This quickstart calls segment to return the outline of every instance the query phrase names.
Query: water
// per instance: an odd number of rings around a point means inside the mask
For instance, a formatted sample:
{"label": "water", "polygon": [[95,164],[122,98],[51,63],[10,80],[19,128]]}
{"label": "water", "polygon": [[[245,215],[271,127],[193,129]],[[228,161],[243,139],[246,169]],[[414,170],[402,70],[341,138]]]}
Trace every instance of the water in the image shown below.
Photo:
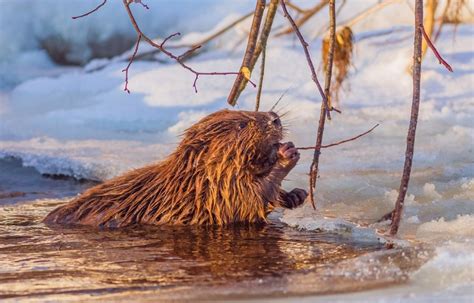
{"label": "water", "polygon": [[38,199],[53,198],[61,198],[67,196],[71,196],[76,194],[95,184],[96,183],[85,180],[77,181],[66,176],[53,176],[47,177],[41,174],[35,169],[31,167],[24,167],[22,161],[14,157],[0,158],[0,205],[11,204]]}
{"label": "water", "polygon": [[[271,215],[269,224],[260,226],[208,227],[177,227],[173,226],[139,227],[116,230],[100,230],[88,228],[50,228],[40,222],[45,215],[57,206],[67,202],[69,198],[58,198],[84,189],[93,184],[68,180],[52,180],[26,168],[19,168],[17,163],[12,159],[0,163],[4,168],[10,164],[9,179],[21,179],[22,183],[14,189],[27,194],[20,197],[0,199],[0,258],[0,299],[54,301],[108,300],[119,301],[151,301],[158,299],[234,299],[335,293],[391,286],[405,282],[409,273],[420,267],[428,257],[428,250],[412,247],[387,250],[381,243],[354,240],[335,233],[302,231],[289,227],[280,221],[278,212]],[[27,190],[36,192],[33,185],[40,182],[44,197],[39,198]],[[3,184],[3,192],[13,189]]]}

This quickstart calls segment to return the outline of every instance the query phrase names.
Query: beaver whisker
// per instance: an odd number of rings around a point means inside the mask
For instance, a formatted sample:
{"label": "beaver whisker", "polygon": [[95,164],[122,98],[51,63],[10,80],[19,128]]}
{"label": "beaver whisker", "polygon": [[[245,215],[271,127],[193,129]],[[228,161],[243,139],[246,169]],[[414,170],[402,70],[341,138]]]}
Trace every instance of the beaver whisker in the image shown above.
{"label": "beaver whisker", "polygon": [[269,113],[270,112],[274,111],[276,107],[286,94],[288,92],[289,88],[287,88],[280,96],[273,106],[269,109]]}

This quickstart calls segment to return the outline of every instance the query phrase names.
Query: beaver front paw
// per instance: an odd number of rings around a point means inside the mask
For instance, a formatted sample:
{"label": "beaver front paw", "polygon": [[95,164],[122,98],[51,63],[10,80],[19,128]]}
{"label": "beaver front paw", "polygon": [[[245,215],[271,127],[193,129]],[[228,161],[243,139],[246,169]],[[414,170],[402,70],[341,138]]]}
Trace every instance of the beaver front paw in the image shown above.
{"label": "beaver front paw", "polygon": [[308,194],[304,189],[296,188],[290,192],[286,193],[283,198],[283,202],[282,206],[286,208],[292,209],[297,207],[303,204],[308,195]]}
{"label": "beaver front paw", "polygon": [[295,166],[298,161],[300,157],[298,150],[297,150],[292,142],[285,142],[287,143],[283,143],[279,146],[278,153],[278,162],[281,167],[286,169],[288,173]]}

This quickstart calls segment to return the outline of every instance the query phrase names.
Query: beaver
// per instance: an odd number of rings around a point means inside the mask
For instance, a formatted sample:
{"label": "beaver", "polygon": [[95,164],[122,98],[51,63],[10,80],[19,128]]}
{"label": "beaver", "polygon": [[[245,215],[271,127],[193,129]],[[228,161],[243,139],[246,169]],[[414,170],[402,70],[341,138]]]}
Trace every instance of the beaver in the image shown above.
{"label": "beaver", "polygon": [[281,183],[299,159],[299,152],[291,142],[279,143],[283,138],[284,128],[278,115],[273,112],[259,112],[230,110],[224,109],[208,115],[186,130],[176,150],[161,162],[133,170],[89,189],[68,203],[52,211],[43,221],[48,224],[77,225],[85,225],[109,228],[122,227],[136,224],[151,225],[171,224],[182,225],[194,224],[203,225],[224,225],[236,223],[264,223],[268,213],[276,207],[295,208],[305,201],[307,194],[305,190],[296,188],[289,192],[281,190]]}

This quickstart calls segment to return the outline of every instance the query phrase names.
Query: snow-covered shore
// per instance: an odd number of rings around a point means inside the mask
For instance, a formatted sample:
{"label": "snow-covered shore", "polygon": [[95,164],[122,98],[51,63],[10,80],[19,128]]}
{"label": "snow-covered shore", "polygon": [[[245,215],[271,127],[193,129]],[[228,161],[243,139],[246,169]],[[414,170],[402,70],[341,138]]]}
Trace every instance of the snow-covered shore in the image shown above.
{"label": "snow-covered shore", "polygon": [[[52,63],[39,48],[31,48],[2,28],[0,42],[11,40],[15,49],[0,53],[0,157],[13,156],[23,160],[23,165],[35,167],[41,173],[70,175],[79,178],[102,180],[115,176],[128,169],[161,159],[173,149],[184,129],[208,113],[226,107],[226,98],[233,81],[233,76],[199,77],[197,95],[192,88],[194,76],[176,64],[144,61],[133,62],[130,72],[130,95],[123,91],[124,74],[120,72],[126,63],[111,59],[106,68],[88,73],[82,67],[65,68]],[[422,98],[413,170],[401,232],[403,239],[425,242],[436,247],[435,256],[413,275],[411,284],[398,290],[414,293],[413,300],[426,301],[433,299],[426,290],[433,289],[445,294],[445,299],[460,288],[464,299],[474,294],[474,135],[474,28],[470,25],[460,25],[454,38],[454,28],[447,26],[436,46],[454,69],[454,73],[447,72],[430,52],[423,61]],[[356,141],[324,151],[321,157],[321,175],[316,196],[320,212],[314,213],[309,206],[284,213],[282,221],[297,228],[318,229],[321,215],[340,218],[371,228],[374,221],[392,208],[396,197],[402,168],[411,99],[411,76],[405,71],[411,60],[412,45],[411,12],[406,6],[397,6],[399,17],[389,8],[375,18],[355,28],[356,40],[353,67],[339,106],[343,112],[328,123],[324,141],[328,143],[356,135],[379,123],[379,127],[372,133]],[[287,91],[277,109],[281,113],[290,111],[285,117],[289,130],[288,138],[298,146],[312,146],[319,113],[320,100],[298,43],[289,38],[271,38],[268,46],[262,110],[269,109],[282,93]],[[213,49],[189,61],[190,65],[201,71],[234,71],[239,69],[244,45],[233,46],[245,33],[246,22],[218,41]],[[307,187],[307,174],[312,152],[306,152],[285,186]],[[238,109],[253,110],[256,90],[249,86],[239,100]],[[87,5],[78,3],[74,10],[63,5],[49,5],[68,16],[87,9]],[[232,5],[233,12],[243,13],[252,8],[252,0]],[[367,38],[375,29],[396,27],[391,34]],[[221,6],[215,5],[214,25],[228,14]],[[313,57],[319,62],[320,39],[311,42]],[[9,11],[20,9],[13,4],[1,12],[0,23],[9,22],[5,17]],[[109,34],[122,31],[133,36],[126,23],[110,30]],[[98,27],[99,17],[91,16],[91,21],[81,20],[87,26]],[[110,4],[104,15],[114,15],[119,10]],[[200,19],[189,25],[176,25],[178,29],[192,29]],[[210,30],[209,20],[196,31]],[[87,39],[79,37],[74,45],[80,47]],[[170,16],[160,26],[174,25]],[[64,34],[68,35],[78,25],[71,25]],[[71,24],[69,20],[58,20],[58,24]],[[257,66],[252,78],[260,74]],[[41,34],[51,29],[40,27]],[[151,16],[141,15],[147,23]],[[28,5],[29,1],[19,1],[20,5]],[[42,11],[39,6],[31,11]],[[171,4],[169,10],[176,13]]]}

